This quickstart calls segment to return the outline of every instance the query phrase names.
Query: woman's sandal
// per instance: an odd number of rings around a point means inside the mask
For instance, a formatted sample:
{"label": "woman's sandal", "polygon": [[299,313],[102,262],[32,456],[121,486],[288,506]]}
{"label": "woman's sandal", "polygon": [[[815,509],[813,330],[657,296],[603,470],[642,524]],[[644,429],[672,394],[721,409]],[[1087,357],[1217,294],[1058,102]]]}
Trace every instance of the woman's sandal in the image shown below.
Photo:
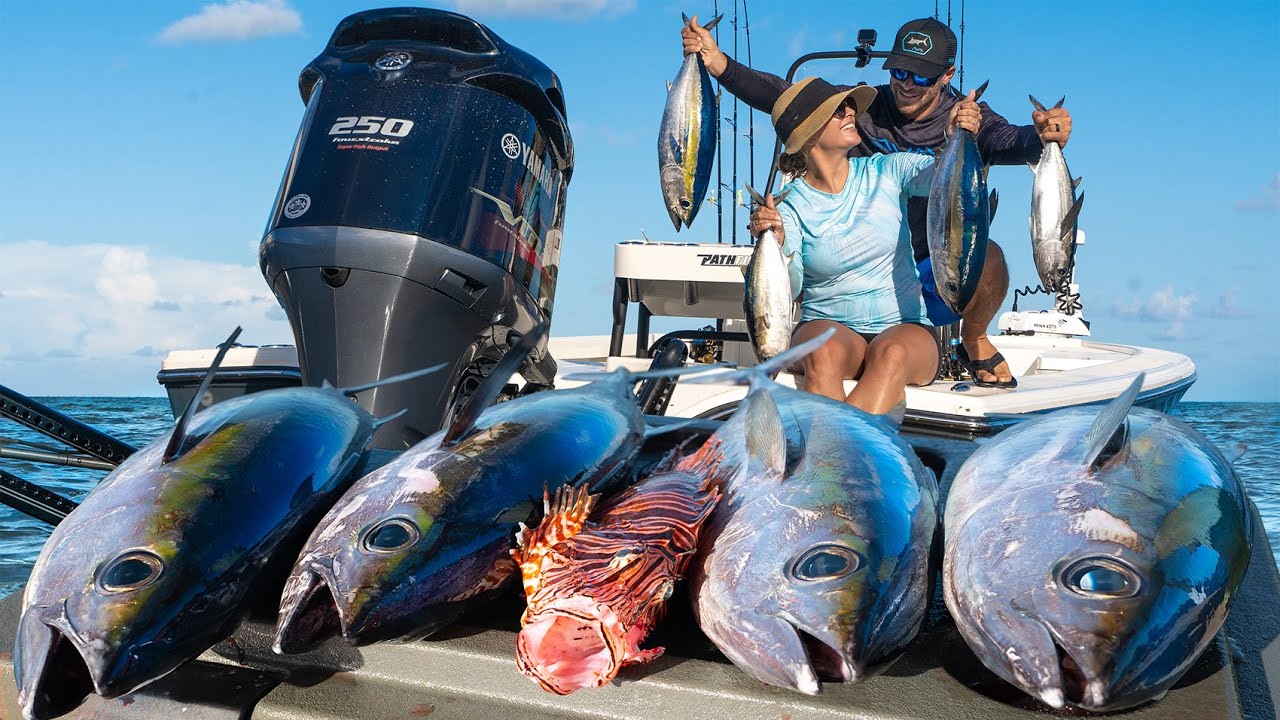
{"label": "woman's sandal", "polygon": [[984,371],[996,377],[995,369],[999,364],[1007,362],[1003,355],[998,351],[988,358],[981,361],[975,361],[971,360],[964,345],[956,345],[956,352],[957,358],[971,376],[973,384],[979,387],[989,387],[1005,389],[1012,389],[1018,386],[1017,379],[1011,376],[1009,380],[1005,381],[996,380],[992,381],[979,379],[978,372]]}

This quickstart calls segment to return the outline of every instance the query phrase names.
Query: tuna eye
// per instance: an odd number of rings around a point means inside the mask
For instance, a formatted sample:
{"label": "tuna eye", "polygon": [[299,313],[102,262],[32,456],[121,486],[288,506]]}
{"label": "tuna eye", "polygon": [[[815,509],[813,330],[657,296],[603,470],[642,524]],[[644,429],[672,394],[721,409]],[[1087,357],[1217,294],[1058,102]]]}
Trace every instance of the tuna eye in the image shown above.
{"label": "tuna eye", "polygon": [[1073,563],[1063,571],[1061,578],[1062,584],[1074,593],[1091,598],[1126,598],[1136,596],[1141,591],[1141,583],[1137,572],[1124,563],[1116,559],[1107,557],[1095,557],[1082,559]]}
{"label": "tuna eye", "polygon": [[389,552],[398,551],[413,545],[420,538],[420,533],[416,525],[404,518],[391,518],[376,525],[366,532],[363,543],[366,549],[375,552]]}
{"label": "tuna eye", "polygon": [[124,554],[112,561],[99,573],[98,584],[101,591],[108,594],[122,593],[143,588],[155,582],[163,572],[164,565],[160,558],[148,552],[135,551]]}
{"label": "tuna eye", "polygon": [[858,553],[844,546],[831,544],[817,546],[809,550],[796,561],[791,574],[800,581],[815,581],[833,579],[849,575],[859,569],[862,563]]}

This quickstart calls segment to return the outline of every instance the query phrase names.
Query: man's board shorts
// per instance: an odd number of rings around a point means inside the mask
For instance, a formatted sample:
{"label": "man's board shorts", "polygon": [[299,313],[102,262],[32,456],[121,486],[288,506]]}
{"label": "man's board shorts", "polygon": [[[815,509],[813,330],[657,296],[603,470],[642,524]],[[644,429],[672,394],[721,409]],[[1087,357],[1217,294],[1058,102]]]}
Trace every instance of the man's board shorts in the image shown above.
{"label": "man's board shorts", "polygon": [[934,326],[942,326],[949,325],[960,320],[960,316],[954,313],[939,296],[937,292],[936,282],[932,267],[931,258],[927,257],[917,263],[918,274],[922,288],[922,295],[925,303],[927,317]]}

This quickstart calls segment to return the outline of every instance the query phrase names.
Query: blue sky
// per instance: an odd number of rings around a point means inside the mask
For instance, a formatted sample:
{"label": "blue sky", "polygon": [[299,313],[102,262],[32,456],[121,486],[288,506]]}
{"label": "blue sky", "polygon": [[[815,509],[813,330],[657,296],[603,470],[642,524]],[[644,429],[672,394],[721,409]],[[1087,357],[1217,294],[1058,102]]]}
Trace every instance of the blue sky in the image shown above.
{"label": "blue sky", "polygon": [[[304,108],[296,92],[298,72],[321,51],[336,22],[370,4],[289,0],[120,3],[0,1],[0,382],[28,394],[160,394],[154,375],[168,349],[210,346],[242,323],[245,343],[290,342],[289,329],[256,268],[256,248]],[[984,99],[1013,122],[1030,123],[1028,92],[1050,103],[1065,93],[1076,124],[1066,157],[1088,196],[1080,224],[1088,236],[1077,260],[1088,316],[1100,340],[1172,349],[1193,357],[1200,373],[1189,400],[1280,400],[1280,342],[1271,308],[1280,249],[1280,14],[1274,2],[974,2],[967,7],[964,59],[966,86],[992,82]],[[563,335],[607,333],[613,245],[645,230],[651,239],[675,239],[659,196],[654,145],[668,81],[680,67],[679,12],[710,16],[711,3],[574,0],[460,0],[442,5],[470,14],[549,65],[562,79],[576,148],[553,333]],[[885,47],[902,21],[933,14],[934,2],[753,2],[749,3],[754,65],[779,74],[802,52],[849,48],[859,27],[875,27]],[[1002,196],[992,235],[1007,250],[1015,286],[1035,283],[1026,220],[1032,177],[1026,167],[997,167],[990,177]],[[757,114],[756,183],[762,187],[773,137],[765,116]],[[715,209],[707,208],[680,240],[716,241]],[[887,76],[877,63],[841,76],[879,85]],[[725,24],[720,42],[732,55],[733,27]],[[746,138],[740,142],[740,182],[746,182]]]}

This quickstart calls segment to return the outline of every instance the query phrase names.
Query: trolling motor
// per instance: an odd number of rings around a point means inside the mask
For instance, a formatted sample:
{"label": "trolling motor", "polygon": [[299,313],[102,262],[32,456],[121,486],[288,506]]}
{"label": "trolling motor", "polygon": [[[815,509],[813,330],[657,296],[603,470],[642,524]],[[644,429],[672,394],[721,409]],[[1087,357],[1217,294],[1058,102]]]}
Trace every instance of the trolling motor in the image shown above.
{"label": "trolling motor", "polygon": [[[379,429],[374,446],[400,450],[436,431],[474,383],[460,381],[484,373],[522,333],[551,318],[560,252],[566,191],[574,162],[560,81],[548,67],[468,17],[436,9],[400,8],[360,12],[341,21],[322,53],[301,72],[298,86],[307,109],[259,250],[262,273],[291,320],[304,384],[354,385],[444,362],[448,370],[363,394],[359,402],[376,417],[408,412]],[[520,372],[533,384],[551,385],[556,369],[543,341]]]}

